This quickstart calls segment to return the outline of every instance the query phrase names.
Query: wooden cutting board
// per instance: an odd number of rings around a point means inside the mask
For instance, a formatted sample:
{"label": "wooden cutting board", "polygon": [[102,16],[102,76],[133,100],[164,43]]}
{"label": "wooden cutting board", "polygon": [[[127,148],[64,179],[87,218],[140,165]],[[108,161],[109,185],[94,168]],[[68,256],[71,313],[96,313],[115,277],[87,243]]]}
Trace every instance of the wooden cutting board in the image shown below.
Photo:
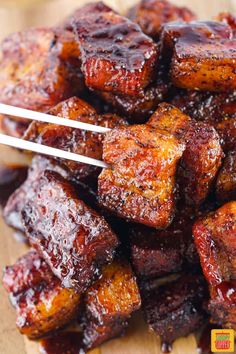
{"label": "wooden cutting board", "polygon": [[[33,25],[53,25],[60,21],[75,8],[89,1],[83,0],[65,0],[43,1],[42,3],[38,0],[33,7],[34,1],[28,2],[24,1],[23,7],[10,6],[9,1],[7,7],[1,10],[1,0],[0,3],[0,38],[13,31]],[[141,314],[137,314],[132,320],[127,333],[123,338],[113,340],[90,352],[92,354],[161,354],[160,347],[160,339],[153,334],[148,332],[147,327],[142,319]],[[15,314],[9,303],[7,296],[0,283],[0,313],[1,317],[0,324],[0,354],[39,354],[39,346],[37,342],[30,341],[26,338],[18,333],[15,327]],[[14,232],[5,225],[0,216],[0,277],[2,277],[2,268],[6,265],[14,263],[17,258],[26,252],[27,248],[24,244],[17,242],[13,236]],[[179,5],[186,5],[190,7],[203,19],[211,18],[221,11],[230,11],[236,13],[236,0],[173,0],[173,2]],[[186,338],[180,338],[174,344],[172,354],[197,354],[196,340],[194,335],[190,335]],[[16,162],[25,163],[30,160],[23,155],[11,149],[0,146],[0,162]],[[136,0],[107,0],[106,3],[122,13],[130,6],[135,4]],[[17,5],[22,1],[14,0]]]}

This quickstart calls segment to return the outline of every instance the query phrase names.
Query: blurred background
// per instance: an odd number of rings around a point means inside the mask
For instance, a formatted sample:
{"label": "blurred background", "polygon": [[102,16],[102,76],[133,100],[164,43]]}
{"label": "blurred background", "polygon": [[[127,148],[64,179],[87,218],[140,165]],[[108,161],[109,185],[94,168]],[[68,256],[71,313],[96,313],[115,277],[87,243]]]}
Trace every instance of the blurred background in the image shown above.
{"label": "blurred background", "polygon": [[[54,25],[60,22],[62,18],[71,13],[76,8],[81,6],[89,0],[83,0],[0,0],[0,40],[10,33],[24,28],[33,26]],[[223,11],[229,10],[236,13],[236,0],[172,0],[172,2],[181,5],[187,5],[192,7],[199,14],[201,18],[210,18],[216,14],[219,7]],[[120,12],[125,12],[127,5],[127,0],[105,0],[104,2]],[[138,1],[136,0],[128,0],[129,5]]]}

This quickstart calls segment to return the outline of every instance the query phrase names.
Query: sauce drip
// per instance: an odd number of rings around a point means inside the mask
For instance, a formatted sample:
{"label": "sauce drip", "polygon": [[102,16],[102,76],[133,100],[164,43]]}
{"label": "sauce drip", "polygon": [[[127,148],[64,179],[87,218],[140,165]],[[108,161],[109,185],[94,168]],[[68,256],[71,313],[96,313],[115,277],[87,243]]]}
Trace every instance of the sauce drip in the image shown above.
{"label": "sauce drip", "polygon": [[172,346],[171,344],[166,342],[162,342],[161,347],[161,351],[164,353],[170,353],[172,350]]}
{"label": "sauce drip", "polygon": [[213,325],[209,324],[203,329],[199,338],[198,343],[197,353],[200,354],[211,354],[211,330],[213,329],[217,329],[217,325]]}
{"label": "sauce drip", "polygon": [[73,331],[75,332],[69,331],[71,332],[65,332],[59,333],[53,336],[45,338],[40,341],[40,353],[45,354],[85,354],[85,352],[83,348],[82,337],[81,333]]}

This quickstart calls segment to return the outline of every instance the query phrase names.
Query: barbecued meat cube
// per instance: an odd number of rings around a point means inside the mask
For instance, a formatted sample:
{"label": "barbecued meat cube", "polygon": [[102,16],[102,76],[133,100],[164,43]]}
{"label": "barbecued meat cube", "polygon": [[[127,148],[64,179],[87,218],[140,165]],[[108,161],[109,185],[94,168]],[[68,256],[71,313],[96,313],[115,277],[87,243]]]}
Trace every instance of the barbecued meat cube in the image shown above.
{"label": "barbecued meat cube", "polygon": [[59,173],[66,178],[68,177],[68,170],[64,169],[57,164],[53,160],[43,157],[39,156],[35,156],[29,169],[27,178],[23,184],[11,195],[6,204],[3,214],[5,222],[10,226],[20,231],[24,232],[24,229],[21,218],[21,212],[26,203],[28,199],[34,198],[36,188],[38,183],[38,179],[43,172],[47,169],[55,171]]}
{"label": "barbecued meat cube", "polygon": [[208,309],[211,315],[211,321],[220,325],[224,328],[232,328],[236,331],[236,281],[234,280],[229,282],[223,282],[215,286],[210,286],[210,294],[211,298],[208,305]]}
{"label": "barbecued meat cube", "polygon": [[215,93],[209,92],[187,91],[183,91],[172,99],[172,103],[179,108],[185,113],[189,115],[194,119],[202,121],[207,122],[215,127],[220,136],[222,145],[225,151],[229,151],[235,148],[236,144],[236,90],[231,93]]}
{"label": "barbecued meat cube", "polygon": [[63,326],[74,318],[77,313],[80,297],[76,291],[72,289],[66,289],[62,287],[59,279],[55,277],[44,260],[39,255],[36,251],[32,250],[22,257],[12,266],[6,267],[3,279],[3,285],[9,294],[12,305],[16,308],[17,318],[16,324],[21,333],[25,334],[31,338],[37,338]]}
{"label": "barbecued meat cube", "polygon": [[201,219],[197,220],[193,227],[193,233],[196,247],[199,254],[203,272],[206,278],[211,285],[215,285],[225,281],[229,281],[236,278],[236,263],[235,259],[236,251],[235,243],[236,233],[236,202],[234,201],[226,204],[214,212],[207,215]]}
{"label": "barbecued meat cube", "polygon": [[132,21],[137,23],[145,34],[151,37],[155,40],[158,40],[159,38],[162,26],[167,23],[173,21],[183,21],[188,22],[193,20],[197,17],[192,11],[185,7],[179,7],[174,5],[167,1],[163,0],[142,0],[142,1],[130,9],[128,13],[128,16]]}
{"label": "barbecued meat cube", "polygon": [[232,151],[230,152],[229,152],[225,159],[222,167],[219,173],[216,184],[216,188],[217,196],[220,201],[224,201],[235,200],[236,198],[236,151]]}
{"label": "barbecued meat cube", "polygon": [[100,324],[106,324],[121,319],[128,319],[132,313],[140,307],[140,296],[135,277],[129,264],[123,259],[119,260],[114,260],[111,264],[104,267],[102,273],[101,279],[99,280],[89,288],[85,295],[85,299],[86,313],[88,318],[92,318]]}
{"label": "barbecued meat cube", "polygon": [[85,82],[88,87],[92,89],[120,94],[138,95],[149,83],[155,79],[155,71],[157,60],[158,52],[156,44],[149,38],[142,33],[140,27],[127,19],[111,11],[99,11],[82,14],[79,18],[75,18],[74,27],[74,31],[77,37],[79,46],[81,51],[82,71],[85,77]]}
{"label": "barbecued meat cube", "polygon": [[61,29],[41,28],[33,28],[12,34],[3,41],[2,46],[2,58],[0,64],[0,100],[1,102],[39,111],[45,111],[57,103],[66,98],[83,89],[81,75],[79,72],[80,66],[78,46],[72,33]]}
{"label": "barbecued meat cube", "polygon": [[32,199],[28,200],[22,211],[22,219],[26,233],[32,246],[36,248],[47,262],[55,275],[61,279],[63,287],[74,288],[79,292],[84,292],[100,275],[102,266],[112,261],[118,242],[117,238],[110,228],[103,217],[86,205],[83,201],[79,199],[75,190],[72,185],[57,173],[50,171],[45,171],[43,175],[37,180],[37,185]]}
{"label": "barbecued meat cube", "polygon": [[234,34],[234,38],[236,34],[236,17],[231,13],[224,12],[220,13],[217,17],[217,20],[220,21],[221,21],[228,24],[232,29]]}
{"label": "barbecued meat cube", "polygon": [[188,39],[190,44],[190,40],[194,43],[198,40],[205,40],[209,38],[213,40],[230,39],[232,38],[232,29],[228,24],[220,22],[214,21],[193,21],[188,23],[182,22],[171,22],[164,25],[161,32],[161,49],[163,57],[169,54],[172,57],[175,48],[175,44],[183,40],[185,41]]}
{"label": "barbecued meat cube", "polygon": [[[165,27],[162,39],[164,49],[171,50],[171,45],[173,45],[173,54],[170,69],[170,74],[173,84],[178,87],[190,89],[207,90],[219,92],[231,91],[236,89],[236,40],[232,38],[232,30],[228,25],[220,22],[192,22],[188,24],[180,24],[178,29],[178,25],[174,24],[172,30],[168,31]],[[175,38],[175,43],[171,40]],[[225,32],[223,29],[225,26]]]}
{"label": "barbecued meat cube", "polygon": [[9,197],[25,180],[27,176],[27,170],[28,170],[27,166],[14,164],[1,164],[0,167],[0,204],[1,206],[5,205],[6,202]]}
{"label": "barbecued meat cube", "polygon": [[175,48],[175,53],[172,61],[171,72],[172,83],[178,87],[192,89],[207,90],[223,92],[226,91],[231,91],[236,89],[236,40],[223,40],[220,42],[205,43],[201,42],[196,44],[191,47],[188,41],[179,41]]}
{"label": "barbecued meat cube", "polygon": [[198,206],[206,199],[221,163],[222,153],[219,136],[213,127],[205,123],[192,121],[189,116],[185,115],[177,108],[169,104],[162,103],[147,123],[156,128],[166,130],[181,140],[186,144],[186,148],[180,161],[178,172],[178,182],[180,186],[180,193],[188,204]]}
{"label": "barbecued meat cube", "polygon": [[146,122],[148,118],[152,115],[160,102],[164,101],[168,93],[169,83],[160,77],[157,81],[153,83],[145,89],[140,97],[132,96],[127,96],[118,95],[108,92],[102,92],[98,94],[121,115],[126,117],[130,123],[142,123]]}
{"label": "barbecued meat cube", "polygon": [[98,184],[98,192],[100,203],[106,208],[121,217],[150,226],[158,228],[166,228],[170,223],[174,215],[174,209],[175,175],[177,163],[183,152],[184,148],[184,144],[180,143],[175,137],[170,134],[147,125],[132,125],[134,126],[116,128],[106,134],[103,147],[103,160],[112,167],[103,170],[99,177]]}
{"label": "barbecued meat cube", "polygon": [[84,329],[84,344],[89,348],[97,346],[106,340],[122,334],[132,313],[140,308],[141,301],[136,280],[128,263],[122,259],[123,260],[116,260],[108,266],[104,267],[101,279],[99,280],[91,287],[89,289],[85,295],[85,315],[81,322]]}
{"label": "barbecued meat cube", "polygon": [[0,115],[0,130],[8,135],[13,136],[19,138],[21,138],[27,129],[30,123],[29,119],[19,118],[3,115]]}
{"label": "barbecued meat cube", "polygon": [[165,230],[158,230],[141,225],[132,225],[129,232],[131,260],[134,270],[138,277],[144,279],[149,279],[164,276],[170,273],[178,272],[183,268],[186,263],[189,268],[190,264],[198,265],[198,256],[193,243],[192,234],[192,228],[194,217],[189,209],[184,209],[178,212],[170,226]]}
{"label": "barbecued meat cube", "polygon": [[[33,121],[24,136],[25,139],[31,141],[79,154],[97,159],[102,159],[102,142],[104,134],[100,134],[73,128],[52,124],[44,123]],[[70,119],[101,126],[112,128],[116,126],[125,124],[124,120],[114,114],[98,115],[94,109],[86,102],[76,97],[72,97],[67,100],[60,103],[49,111],[50,114]],[[89,175],[99,173],[100,169],[90,165],[67,160],[63,160],[62,163],[70,170],[73,175],[79,179],[83,179]]]}
{"label": "barbecued meat cube", "polygon": [[[16,33],[12,34],[3,41],[1,46],[2,54],[2,58],[0,61],[0,101],[7,104],[44,112],[62,100],[76,94],[82,93],[85,86],[80,68],[81,64],[79,57],[80,53],[73,33],[61,29],[51,28],[32,28]],[[29,123],[27,120],[4,116],[2,124],[2,129],[8,134],[19,137],[23,134]]]}
{"label": "barbecued meat cube", "polygon": [[142,302],[145,317],[151,330],[161,337],[162,343],[171,344],[176,338],[187,335],[195,330],[199,329],[203,323],[206,315],[203,309],[203,303],[207,296],[207,290],[203,278],[198,275],[183,275],[176,279],[178,280],[170,281],[163,285],[158,284],[158,280],[152,280],[146,283],[141,290]]}

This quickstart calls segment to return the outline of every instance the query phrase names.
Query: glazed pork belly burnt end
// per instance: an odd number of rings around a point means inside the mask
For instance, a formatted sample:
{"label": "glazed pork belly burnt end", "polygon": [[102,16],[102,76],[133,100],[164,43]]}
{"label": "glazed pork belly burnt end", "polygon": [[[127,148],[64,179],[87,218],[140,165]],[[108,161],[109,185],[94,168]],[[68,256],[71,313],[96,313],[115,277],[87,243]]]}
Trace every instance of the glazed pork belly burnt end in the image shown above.
{"label": "glazed pork belly burnt end", "polygon": [[228,282],[235,279],[236,275],[236,264],[235,260],[236,250],[235,244],[236,230],[236,202],[233,201],[225,204],[214,212],[210,213],[196,221],[193,227],[193,234],[196,247],[199,254],[204,275],[210,285],[215,286],[223,282]]}
{"label": "glazed pork belly burnt end", "polygon": [[[91,132],[58,125],[33,121],[24,135],[24,139],[30,141],[53,147],[100,160],[102,159],[102,143],[104,134]],[[117,126],[126,124],[125,120],[114,114],[107,114],[99,115],[93,107],[85,101],[75,97],[70,98],[61,102],[51,109],[47,113],[57,116],[59,121],[61,117],[79,121],[85,123],[102,126],[109,128],[113,128]],[[58,162],[68,168],[72,175],[79,180],[85,180],[88,176],[97,175],[100,173],[100,169],[93,166],[68,160],[57,159]]]}
{"label": "glazed pork belly burnt end", "polygon": [[17,230],[24,232],[24,227],[22,223],[21,212],[26,203],[28,199],[34,198],[35,192],[38,184],[38,180],[41,174],[47,169],[52,170],[57,172],[65,178],[69,178],[69,172],[65,169],[57,164],[54,160],[38,155],[33,158],[31,165],[28,170],[28,175],[24,183],[19,186],[8,199],[4,208],[3,213],[4,220],[6,224],[12,227]]}
{"label": "glazed pork belly burnt end", "polygon": [[3,279],[3,284],[9,295],[10,300],[16,311],[17,317],[16,323],[17,327],[21,333],[26,335],[31,338],[35,339],[47,334],[65,325],[76,317],[80,301],[80,295],[73,289],[67,289],[62,287],[60,281],[51,271],[47,264],[35,250],[30,250],[29,252],[16,261],[14,265],[5,268]]}
{"label": "glazed pork belly burnt end", "polygon": [[202,121],[210,124],[216,129],[221,139],[221,144],[224,151],[227,152],[235,149],[236,143],[236,92],[235,90],[229,93],[218,93],[208,92],[192,91],[180,90],[172,99],[172,104],[178,107],[182,111],[198,121]]}
{"label": "glazed pork belly burnt end", "polygon": [[[84,80],[81,71],[80,52],[73,33],[59,28],[31,28],[9,35],[1,44],[2,57],[0,63],[0,102],[37,111],[44,112],[59,102],[75,94],[81,94],[84,90]],[[15,118],[7,116],[3,116],[2,128],[5,132],[14,136],[20,137],[30,122],[25,119]]]}
{"label": "glazed pork belly burnt end", "polygon": [[189,8],[176,6],[168,1],[164,0],[141,0],[138,4],[131,8],[128,12],[128,16],[131,20],[139,25],[144,33],[152,38],[156,41],[159,39],[161,31],[163,25],[169,22],[175,21],[179,21],[188,22],[196,19],[196,16]]}
{"label": "glazed pork belly burnt end", "polygon": [[225,328],[231,328],[236,330],[236,281],[234,280],[228,282],[223,282],[215,286],[210,286],[210,300],[208,304],[208,309],[211,316],[211,322],[219,325]]}
{"label": "glazed pork belly burnt end", "polygon": [[163,284],[157,279],[150,280],[142,284],[141,290],[142,306],[145,318],[151,330],[161,337],[162,343],[170,346],[175,339],[179,337],[186,336],[192,332],[199,329],[203,324],[207,317],[206,313],[203,309],[204,304],[208,297],[207,288],[204,279],[201,275],[188,274],[184,274],[173,280],[169,279]]}
{"label": "glazed pork belly burnt end", "polygon": [[224,161],[221,169],[218,175],[216,183],[216,192],[218,200],[222,202],[233,200],[236,200],[236,150],[231,150],[227,155]]}
{"label": "glazed pork belly burnt end", "polygon": [[232,30],[229,25],[221,22],[207,21],[197,21],[186,24],[175,23],[164,26],[162,37],[162,49],[163,53],[168,53],[171,59],[170,70],[170,76],[173,83],[177,87],[196,90],[222,92],[236,90],[236,76],[235,72],[236,66],[236,44]]}
{"label": "glazed pork belly burnt end", "polygon": [[45,171],[43,175],[38,179],[34,194],[32,199],[28,200],[22,211],[22,219],[29,242],[43,257],[49,265],[54,274],[62,281],[62,285],[68,288],[75,288],[78,292],[82,293],[100,276],[102,266],[112,261],[116,248],[119,243],[117,237],[110,228],[105,219],[79,199],[75,189],[72,184],[57,173],[52,171]]}
{"label": "glazed pork belly burnt end", "polygon": [[75,35],[78,41],[79,47],[81,51],[82,69],[85,78],[85,82],[88,87],[93,90],[104,91],[127,95],[137,95],[155,79],[155,74],[158,57],[158,52],[157,45],[148,37],[143,33],[138,25],[112,11],[83,12],[80,17],[75,19],[73,25]]}
{"label": "glazed pork belly burnt end", "polygon": [[189,270],[192,267],[196,268],[199,263],[199,258],[192,239],[192,227],[194,220],[194,216],[191,216],[190,210],[185,209],[182,213],[178,212],[170,226],[164,230],[158,230],[141,225],[134,225],[130,226],[129,235],[131,262],[134,270],[139,279],[151,279],[165,276],[169,274],[179,272],[187,266]]}
{"label": "glazed pork belly burnt end", "polygon": [[189,205],[198,207],[202,204],[209,194],[211,190],[221,163],[222,157],[223,155],[219,136],[215,129],[209,124],[193,120],[188,116],[183,113],[177,108],[170,104],[162,103],[151,117],[147,123],[153,127],[167,131],[175,136],[181,141],[185,143],[186,147],[180,160],[180,163],[178,168],[177,179],[179,186],[180,197]]}
{"label": "glazed pork belly burnt end", "polygon": [[141,302],[139,291],[135,277],[130,266],[126,260],[122,259],[115,259],[111,264],[104,267],[102,273],[102,278],[92,285],[85,294],[84,301],[85,314],[82,319],[81,323],[84,330],[84,343],[87,348],[92,348],[111,338],[122,334],[127,326],[130,317],[132,313],[140,308]]}
{"label": "glazed pork belly burnt end", "polygon": [[101,205],[115,214],[123,218],[149,226],[159,228],[166,228],[171,222],[173,218],[175,210],[175,176],[177,163],[182,155],[185,146],[181,143],[172,135],[164,131],[159,130],[147,125],[132,125],[134,126],[116,128],[106,134],[103,145],[103,159],[110,167],[103,170],[98,179],[98,191],[99,201]]}

